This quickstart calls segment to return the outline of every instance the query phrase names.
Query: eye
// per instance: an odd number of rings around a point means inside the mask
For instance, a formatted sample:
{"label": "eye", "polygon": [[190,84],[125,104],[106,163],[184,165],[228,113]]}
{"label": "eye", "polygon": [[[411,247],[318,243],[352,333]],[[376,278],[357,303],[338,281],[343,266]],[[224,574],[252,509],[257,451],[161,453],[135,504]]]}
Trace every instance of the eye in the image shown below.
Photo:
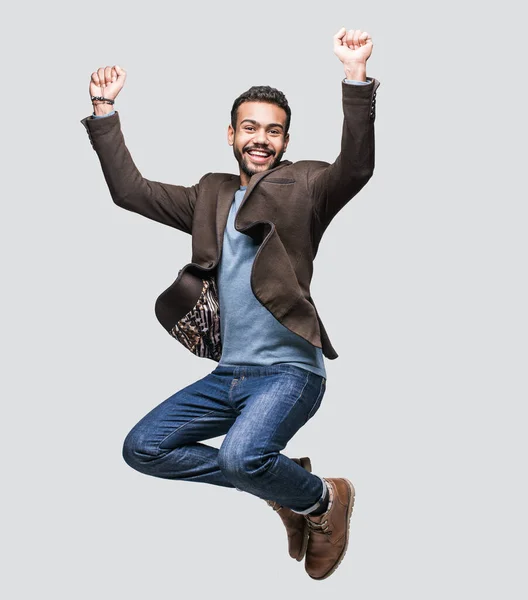
{"label": "eye", "polygon": [[251,126],[246,126],[245,129],[248,130],[252,130],[255,129]]}
{"label": "eye", "polygon": [[277,130],[271,130],[270,133],[278,135],[279,134],[281,133]]}

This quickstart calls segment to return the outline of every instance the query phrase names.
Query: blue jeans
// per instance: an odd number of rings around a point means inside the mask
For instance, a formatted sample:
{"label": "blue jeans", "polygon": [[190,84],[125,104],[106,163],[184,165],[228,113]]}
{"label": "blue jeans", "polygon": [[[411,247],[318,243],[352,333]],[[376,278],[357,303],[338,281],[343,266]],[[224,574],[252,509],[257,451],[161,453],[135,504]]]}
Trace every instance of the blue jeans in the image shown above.
{"label": "blue jeans", "polygon": [[[326,379],[312,372],[290,364],[279,364],[271,366],[218,366],[209,374],[179,391],[153,409],[138,422],[126,437],[123,447],[123,459],[133,468],[145,474],[168,479],[199,482],[234,488],[280,504],[304,515],[317,507],[324,490],[322,478],[309,472],[281,453],[291,438],[318,410],[326,389]],[[200,441],[226,434],[219,449],[205,444]]]}

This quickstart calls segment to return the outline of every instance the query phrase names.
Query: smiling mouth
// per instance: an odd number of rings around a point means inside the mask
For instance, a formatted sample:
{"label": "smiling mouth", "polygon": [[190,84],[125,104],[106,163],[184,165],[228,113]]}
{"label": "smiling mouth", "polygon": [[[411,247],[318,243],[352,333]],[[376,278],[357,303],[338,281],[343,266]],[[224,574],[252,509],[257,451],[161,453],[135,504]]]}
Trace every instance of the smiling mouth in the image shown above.
{"label": "smiling mouth", "polygon": [[272,153],[268,151],[252,150],[248,151],[247,151],[253,162],[259,163],[263,163],[267,161],[272,155]]}

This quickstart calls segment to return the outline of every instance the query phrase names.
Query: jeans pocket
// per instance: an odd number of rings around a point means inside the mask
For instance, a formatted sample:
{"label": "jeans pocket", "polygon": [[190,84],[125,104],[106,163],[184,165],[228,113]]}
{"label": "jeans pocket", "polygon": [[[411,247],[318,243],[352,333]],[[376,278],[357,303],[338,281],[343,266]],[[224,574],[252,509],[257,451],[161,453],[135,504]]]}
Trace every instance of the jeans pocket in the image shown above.
{"label": "jeans pocket", "polygon": [[308,414],[307,421],[311,419],[315,414],[318,410],[320,406],[326,390],[326,378],[322,377],[321,380],[319,392],[313,406]]}

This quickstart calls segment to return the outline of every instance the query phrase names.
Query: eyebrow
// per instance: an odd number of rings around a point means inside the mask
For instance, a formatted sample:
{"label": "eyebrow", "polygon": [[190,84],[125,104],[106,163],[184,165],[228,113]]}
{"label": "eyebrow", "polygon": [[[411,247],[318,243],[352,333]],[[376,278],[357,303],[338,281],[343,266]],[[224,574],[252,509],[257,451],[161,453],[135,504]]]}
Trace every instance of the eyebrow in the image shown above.
{"label": "eyebrow", "polygon": [[[255,125],[259,125],[261,124],[256,121],[251,119],[245,119],[241,121],[240,125],[241,125],[245,122],[249,122]],[[279,127],[284,130],[284,126],[279,123],[272,123],[267,126],[269,127]]]}

